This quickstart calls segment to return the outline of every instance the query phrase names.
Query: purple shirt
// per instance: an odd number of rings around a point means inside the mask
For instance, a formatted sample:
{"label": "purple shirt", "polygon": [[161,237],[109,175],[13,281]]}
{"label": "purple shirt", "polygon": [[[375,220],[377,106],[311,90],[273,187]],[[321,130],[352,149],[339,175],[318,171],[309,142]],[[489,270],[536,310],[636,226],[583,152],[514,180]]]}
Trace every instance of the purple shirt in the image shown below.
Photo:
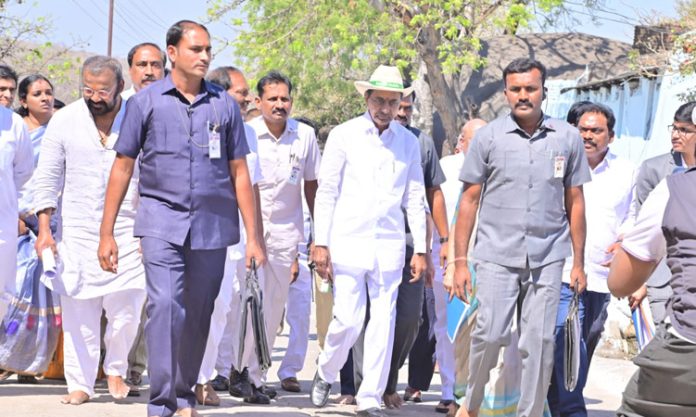
{"label": "purple shirt", "polygon": [[[215,249],[229,246],[239,241],[239,220],[236,194],[230,178],[229,161],[243,158],[249,152],[238,105],[223,89],[203,80],[201,91],[190,105],[168,77],[154,83],[129,99],[119,137],[114,147],[115,151],[132,158],[140,156],[139,163],[140,172],[139,187],[140,200],[133,233],[138,237],[155,237],[177,245],[182,245],[190,234],[191,249]],[[210,126],[219,125],[221,158],[210,159],[208,146]]]}

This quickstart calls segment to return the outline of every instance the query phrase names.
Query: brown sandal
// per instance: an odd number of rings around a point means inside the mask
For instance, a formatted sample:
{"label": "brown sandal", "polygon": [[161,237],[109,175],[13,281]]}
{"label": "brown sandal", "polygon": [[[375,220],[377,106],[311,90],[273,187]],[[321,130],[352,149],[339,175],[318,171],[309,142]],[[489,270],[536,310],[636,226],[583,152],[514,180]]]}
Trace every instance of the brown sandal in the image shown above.
{"label": "brown sandal", "polygon": [[205,384],[196,384],[195,391],[196,399],[199,404],[205,406],[220,406],[220,398],[212,387],[210,383]]}

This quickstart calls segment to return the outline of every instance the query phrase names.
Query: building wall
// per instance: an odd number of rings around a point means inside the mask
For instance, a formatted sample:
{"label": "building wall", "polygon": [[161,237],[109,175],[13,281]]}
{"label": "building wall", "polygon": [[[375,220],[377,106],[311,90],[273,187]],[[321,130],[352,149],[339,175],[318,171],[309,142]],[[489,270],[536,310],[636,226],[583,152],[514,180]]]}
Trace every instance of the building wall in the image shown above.
{"label": "building wall", "polygon": [[645,159],[667,152],[672,148],[667,126],[672,123],[674,112],[683,102],[680,95],[696,87],[696,76],[683,77],[675,74],[667,74],[656,78],[640,78],[589,90],[571,90],[559,95],[558,99],[549,103],[547,112],[552,116],[564,118],[571,104],[576,101],[587,100],[605,104],[613,110],[617,119],[615,130],[616,138],[611,147],[612,151],[638,165]]}

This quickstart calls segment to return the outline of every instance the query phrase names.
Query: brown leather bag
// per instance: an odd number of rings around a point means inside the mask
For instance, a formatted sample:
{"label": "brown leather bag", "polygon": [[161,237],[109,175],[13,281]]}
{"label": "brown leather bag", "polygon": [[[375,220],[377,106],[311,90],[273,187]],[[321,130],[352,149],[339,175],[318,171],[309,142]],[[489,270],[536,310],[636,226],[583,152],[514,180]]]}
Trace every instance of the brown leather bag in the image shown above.
{"label": "brown leather bag", "polygon": [[43,377],[47,379],[51,379],[64,380],[64,368],[63,345],[63,334],[62,331],[59,335],[57,345],[51,361],[46,371],[44,372]]}

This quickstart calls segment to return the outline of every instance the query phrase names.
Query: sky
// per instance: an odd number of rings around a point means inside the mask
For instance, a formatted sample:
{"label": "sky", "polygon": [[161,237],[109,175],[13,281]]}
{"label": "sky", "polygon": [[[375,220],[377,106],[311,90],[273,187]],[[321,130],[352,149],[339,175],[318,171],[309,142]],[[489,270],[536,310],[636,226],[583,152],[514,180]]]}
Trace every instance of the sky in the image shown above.
{"label": "sky", "polygon": [[[76,41],[83,43],[81,49],[91,52],[105,54],[107,50],[108,0],[30,0],[20,5],[10,3],[7,13],[29,19],[35,19],[41,16],[48,16],[53,20],[54,30],[49,38],[55,43],[74,45]],[[207,2],[204,0],[115,0],[113,55],[125,58],[129,49],[135,44],[146,41],[153,41],[163,46],[166,30],[173,23],[181,19],[206,20]],[[659,15],[676,16],[674,0],[655,1],[651,0],[600,0],[602,11],[597,12],[598,24],[592,23],[581,5],[582,0],[568,0],[569,7],[577,11],[576,16],[583,23],[574,28],[578,31],[631,43],[633,38],[633,27],[624,21],[638,23],[641,17]],[[219,22],[208,25],[211,34],[215,37],[234,39],[234,29]],[[237,65],[230,47],[216,55],[213,65]],[[213,50],[219,50],[223,43],[213,39]],[[564,27],[558,27],[558,31],[569,31]]]}

